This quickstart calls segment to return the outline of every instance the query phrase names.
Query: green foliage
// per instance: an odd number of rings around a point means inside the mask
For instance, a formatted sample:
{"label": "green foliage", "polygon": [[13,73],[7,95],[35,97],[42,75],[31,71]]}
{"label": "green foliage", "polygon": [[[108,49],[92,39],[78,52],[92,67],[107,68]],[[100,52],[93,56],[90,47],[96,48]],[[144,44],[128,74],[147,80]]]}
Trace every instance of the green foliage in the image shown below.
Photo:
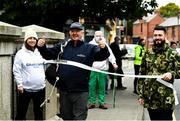
{"label": "green foliage", "polygon": [[91,21],[89,22],[94,22],[102,24],[109,18],[112,19],[117,18],[131,20],[135,20],[149,13],[152,13],[157,6],[156,0],[152,0],[148,2],[144,0],[3,0],[2,8],[6,11],[0,16],[0,20],[5,22],[14,24],[19,26],[23,26],[31,24],[35,24],[40,25],[57,30],[61,30],[63,26],[69,18],[70,19],[74,21],[78,21],[79,17],[83,17],[89,20]]}
{"label": "green foliage", "polygon": [[180,7],[178,6],[174,3],[170,3],[165,6],[160,7],[160,12],[163,17],[170,17],[177,16],[177,13],[180,12]]}

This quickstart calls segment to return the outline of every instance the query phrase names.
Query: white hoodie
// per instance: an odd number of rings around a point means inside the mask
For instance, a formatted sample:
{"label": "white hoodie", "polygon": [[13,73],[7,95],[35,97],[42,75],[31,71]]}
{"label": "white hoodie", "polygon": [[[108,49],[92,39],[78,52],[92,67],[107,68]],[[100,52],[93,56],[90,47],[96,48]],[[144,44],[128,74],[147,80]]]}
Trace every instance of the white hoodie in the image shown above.
{"label": "white hoodie", "polygon": [[[109,58],[103,61],[96,61],[93,63],[93,67],[97,69],[104,70],[108,70],[109,66],[108,60],[109,61],[113,64],[116,64],[116,59],[113,53],[112,52],[112,51],[108,44],[106,43],[105,38],[102,38],[102,39],[105,43],[107,48],[108,48],[110,55],[111,56],[107,57]],[[89,42],[91,44],[98,45],[98,44],[95,40],[94,38],[93,40]]]}
{"label": "white hoodie", "polygon": [[43,64],[45,60],[42,57],[37,49],[34,50],[34,52],[27,49],[26,49],[24,45],[17,53],[15,57],[13,68],[13,71],[16,83],[18,84],[16,85],[23,85],[23,88],[26,90],[35,91],[41,89],[43,89],[45,86],[45,77],[44,66]]}

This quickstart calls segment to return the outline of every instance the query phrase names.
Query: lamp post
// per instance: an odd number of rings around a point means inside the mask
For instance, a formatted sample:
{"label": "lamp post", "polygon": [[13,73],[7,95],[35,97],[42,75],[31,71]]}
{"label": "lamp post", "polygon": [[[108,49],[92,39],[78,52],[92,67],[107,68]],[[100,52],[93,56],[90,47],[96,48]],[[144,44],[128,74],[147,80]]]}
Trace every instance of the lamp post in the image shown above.
{"label": "lamp post", "polygon": [[120,28],[120,22],[119,18],[116,18],[116,35],[119,37],[121,37]]}
{"label": "lamp post", "polygon": [[180,27],[180,21],[179,23],[180,19],[180,12],[178,12],[177,15],[177,29],[178,33],[177,31],[177,37],[179,45],[180,48],[180,33],[179,35]]}

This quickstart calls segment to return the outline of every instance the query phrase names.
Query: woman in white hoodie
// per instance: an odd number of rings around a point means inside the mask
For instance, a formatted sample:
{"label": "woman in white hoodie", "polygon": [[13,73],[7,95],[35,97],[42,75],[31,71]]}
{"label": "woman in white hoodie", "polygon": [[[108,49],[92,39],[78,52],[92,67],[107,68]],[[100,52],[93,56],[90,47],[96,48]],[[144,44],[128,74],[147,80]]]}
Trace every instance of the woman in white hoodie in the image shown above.
{"label": "woman in white hoodie", "polygon": [[[105,103],[105,89],[107,78],[107,74],[102,73],[98,72],[91,71],[89,83],[89,106],[88,108],[90,109],[95,108],[96,104],[96,86],[98,86],[98,99],[99,99],[98,101],[100,110],[101,109],[106,109],[108,108],[104,105]],[[119,68],[118,67],[116,63],[116,61],[115,57],[110,48],[106,43],[106,41],[104,37],[103,38],[103,33],[100,31],[96,31],[94,36],[93,40],[89,42],[91,44],[98,45],[98,41],[103,40],[105,43],[109,51],[110,55],[107,60],[101,61],[96,61],[93,63],[93,67],[100,70],[107,71],[108,71],[108,67],[109,61],[111,62],[114,68],[115,69]]]}
{"label": "woman in white hoodie", "polygon": [[27,29],[25,33],[24,42],[24,44],[20,50],[16,53],[13,68],[13,72],[15,80],[17,84],[18,98],[18,107],[16,116],[15,120],[25,120],[26,118],[26,114],[30,100],[32,99],[33,101],[33,108],[35,120],[43,120],[43,108],[41,107],[40,106],[43,101],[44,101],[45,95],[45,81],[44,64],[43,66],[44,60],[40,54],[36,46],[38,39],[37,35],[35,31],[31,29]]}

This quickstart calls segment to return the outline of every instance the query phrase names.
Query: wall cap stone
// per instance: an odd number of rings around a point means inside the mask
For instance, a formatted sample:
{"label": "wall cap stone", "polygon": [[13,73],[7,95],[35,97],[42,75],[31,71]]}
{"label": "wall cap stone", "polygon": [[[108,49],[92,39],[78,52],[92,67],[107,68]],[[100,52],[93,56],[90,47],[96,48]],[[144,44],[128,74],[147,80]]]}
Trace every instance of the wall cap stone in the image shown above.
{"label": "wall cap stone", "polygon": [[21,36],[22,35],[22,31],[21,27],[10,24],[0,21],[0,35],[4,35],[7,36],[5,35],[12,36],[10,35],[15,36]]}

